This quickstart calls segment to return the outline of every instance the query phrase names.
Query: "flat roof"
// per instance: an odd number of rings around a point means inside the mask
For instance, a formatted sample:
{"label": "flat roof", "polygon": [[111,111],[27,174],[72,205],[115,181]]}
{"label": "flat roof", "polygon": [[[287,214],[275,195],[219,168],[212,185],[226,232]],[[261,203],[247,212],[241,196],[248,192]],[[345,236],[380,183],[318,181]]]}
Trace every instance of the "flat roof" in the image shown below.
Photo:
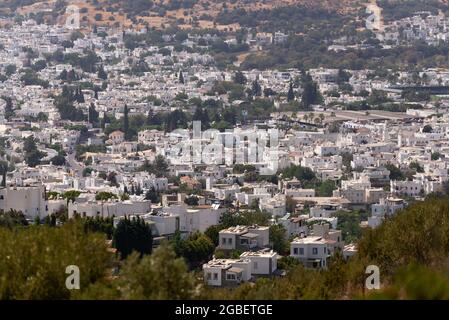
{"label": "flat roof", "polygon": [[320,244],[324,244],[327,242],[322,237],[312,236],[308,236],[310,237],[300,238],[295,238],[292,242],[292,243],[305,244],[310,244],[315,243]]}
{"label": "flat roof", "polygon": [[231,267],[228,271],[228,272],[237,273],[242,273],[244,270],[241,268],[235,267]]}
{"label": "flat roof", "polygon": [[293,199],[298,201],[301,202],[306,202],[304,201],[310,202],[314,202],[318,205],[332,205],[347,204],[351,203],[347,199],[340,197],[293,197]]}
{"label": "flat roof", "polygon": [[244,258],[249,257],[272,257],[277,255],[277,253],[275,251],[271,250],[269,251],[265,250],[262,250],[258,251],[254,251],[256,252],[251,251],[247,251],[241,254],[240,257]]}
{"label": "flat roof", "polygon": [[241,236],[241,237],[248,238],[254,238],[258,237],[258,234],[252,233],[246,233],[242,235]]}

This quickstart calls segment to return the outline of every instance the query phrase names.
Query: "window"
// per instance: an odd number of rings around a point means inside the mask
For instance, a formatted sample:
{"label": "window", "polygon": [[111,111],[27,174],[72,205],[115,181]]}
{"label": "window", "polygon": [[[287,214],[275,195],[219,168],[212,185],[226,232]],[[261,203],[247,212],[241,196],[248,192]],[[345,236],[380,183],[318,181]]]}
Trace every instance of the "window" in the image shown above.
{"label": "window", "polygon": [[253,264],[255,270],[259,269],[258,268],[258,264],[259,263],[255,262]]}
{"label": "window", "polygon": [[228,242],[231,246],[232,244],[232,238],[228,238]]}
{"label": "window", "polygon": [[236,275],[234,274],[227,274],[227,280],[236,280]]}
{"label": "window", "polygon": [[226,243],[226,238],[222,238],[222,244],[225,245]]}
{"label": "window", "polygon": [[326,254],[326,247],[322,248],[324,249],[324,253]]}
{"label": "window", "polygon": [[299,255],[304,255],[304,248],[300,248],[299,251]]}
{"label": "window", "polygon": [[212,276],[212,275],[209,271],[207,274],[207,280],[211,280]]}
{"label": "window", "polygon": [[218,273],[214,273],[213,275],[213,279],[216,280],[218,280]]}
{"label": "window", "polygon": [[293,248],[293,251],[294,255],[298,255],[298,248]]}
{"label": "window", "polygon": [[313,255],[317,255],[318,253],[318,248],[313,248],[312,251]]}

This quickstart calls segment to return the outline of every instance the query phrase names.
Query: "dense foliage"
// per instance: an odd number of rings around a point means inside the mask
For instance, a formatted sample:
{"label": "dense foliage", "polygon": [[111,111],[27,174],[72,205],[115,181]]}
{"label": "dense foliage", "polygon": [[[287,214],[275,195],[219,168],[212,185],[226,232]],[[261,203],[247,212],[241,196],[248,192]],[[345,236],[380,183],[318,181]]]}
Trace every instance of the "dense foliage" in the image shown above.
{"label": "dense foliage", "polygon": [[[317,271],[305,269],[290,258],[282,259],[279,265],[288,270],[287,277],[257,280],[255,284],[246,283],[233,290],[225,289],[199,288],[200,282],[189,271],[184,259],[176,255],[174,247],[164,243],[150,255],[131,254],[127,259],[120,262],[116,277],[108,277],[114,265],[113,256],[108,252],[104,235],[92,233],[76,222],[70,222],[62,227],[52,228],[42,225],[23,227],[12,230],[0,227],[0,299],[65,299],[74,298],[97,299],[260,299],[331,299],[354,298],[405,298],[438,299],[447,298],[449,285],[447,269],[449,222],[449,200],[433,198],[413,205],[373,230],[367,230],[361,237],[358,254],[346,262],[338,252],[332,259],[327,270]],[[207,235],[197,234],[186,240],[183,251],[197,261],[207,259],[206,255],[197,256],[202,252],[209,254],[213,246]],[[365,267],[372,264],[380,266],[382,289],[374,293],[365,291]],[[65,288],[65,268],[69,265],[78,265],[82,273],[80,292],[72,293]],[[272,240],[283,231],[279,228],[273,232]],[[218,231],[208,230],[208,234],[212,235]]]}
{"label": "dense foliage", "polygon": [[151,229],[149,225],[143,220],[139,218],[130,218],[126,217],[120,220],[113,234],[113,242],[114,246],[120,253],[121,258],[124,259],[128,257],[131,253],[135,251],[142,255],[147,254],[151,254],[152,250],[153,240]]}
{"label": "dense foliage", "polygon": [[105,276],[111,257],[107,251],[105,242],[103,237],[97,234],[85,233],[78,224],[70,223],[61,228],[51,228],[44,226],[40,226],[11,230],[0,228],[0,287],[0,299],[67,299],[71,297],[71,292],[65,288],[66,272],[66,266],[77,265],[81,271],[80,284],[83,289]]}

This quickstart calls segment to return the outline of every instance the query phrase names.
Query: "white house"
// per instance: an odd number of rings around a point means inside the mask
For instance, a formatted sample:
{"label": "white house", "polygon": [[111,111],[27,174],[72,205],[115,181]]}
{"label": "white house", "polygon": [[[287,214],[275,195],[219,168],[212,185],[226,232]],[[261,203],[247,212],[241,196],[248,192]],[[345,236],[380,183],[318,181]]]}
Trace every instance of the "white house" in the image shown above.
{"label": "white house", "polygon": [[251,268],[251,261],[248,259],[244,259],[214,259],[203,265],[203,270],[204,280],[208,285],[213,286],[236,285],[248,281],[252,278]]}
{"label": "white house", "polygon": [[245,259],[249,259],[251,262],[251,270],[253,275],[272,275],[277,269],[277,261],[278,257],[277,253],[271,250],[260,250],[262,251],[252,252],[250,251],[242,253],[239,258]]}
{"label": "white house", "polygon": [[219,243],[218,248],[225,250],[254,250],[254,249],[267,247],[269,244],[269,227],[266,227],[254,225],[255,226],[241,226],[231,227],[227,229],[221,230],[219,233]]}
{"label": "white house", "polygon": [[68,212],[69,218],[71,218],[78,213],[80,216],[93,217],[99,216],[104,217],[119,217],[127,215],[142,214],[149,213],[151,209],[151,201],[147,200],[132,200],[120,201],[116,200],[102,201],[95,201],[77,202],[70,202],[68,206]]}
{"label": "white house", "polygon": [[390,181],[390,189],[392,194],[395,195],[403,195],[412,197],[416,197],[422,195],[423,191],[421,182],[413,181]]}
{"label": "white house", "polygon": [[330,256],[330,251],[328,247],[328,241],[322,237],[312,236],[302,238],[296,238],[291,242],[290,247],[290,256],[299,259],[303,263],[305,267],[312,268],[327,268],[327,261]]}
{"label": "white house", "polygon": [[38,216],[42,218],[49,214],[48,205],[46,198],[46,192],[45,187],[41,184],[37,184],[32,186],[8,186],[0,189],[0,210],[7,211],[12,210],[20,211],[28,218],[32,219]]}

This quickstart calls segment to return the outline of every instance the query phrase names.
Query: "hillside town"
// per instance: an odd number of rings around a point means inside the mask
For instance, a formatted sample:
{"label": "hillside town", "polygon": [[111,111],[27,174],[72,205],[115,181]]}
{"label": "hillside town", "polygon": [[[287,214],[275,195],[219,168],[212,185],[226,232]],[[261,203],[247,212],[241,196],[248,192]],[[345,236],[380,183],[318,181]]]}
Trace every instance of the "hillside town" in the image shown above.
{"label": "hillside town", "polygon": [[[59,226],[74,218],[111,218],[115,227],[124,219],[137,217],[150,226],[154,249],[166,240],[187,239],[195,234],[215,234],[213,255],[200,266],[204,282],[211,287],[233,286],[262,277],[283,277],[286,273],[277,262],[290,256],[308,269],[326,269],[330,258],[338,254],[349,260],[357,251],[357,241],[364,229],[374,229],[414,202],[449,194],[449,69],[433,68],[384,74],[368,69],[357,70],[324,68],[308,69],[295,68],[239,71],[239,60],[224,69],[209,51],[244,46],[254,53],[267,45],[282,45],[288,36],[281,32],[248,34],[243,38],[212,33],[166,32],[152,38],[149,30],[102,28],[82,32],[64,26],[41,24],[29,19],[0,30],[0,212],[21,212],[30,224],[52,222]],[[396,22],[384,32],[384,40],[394,43],[413,37],[432,42],[447,39],[446,18],[429,16],[425,20],[416,16]]]}

